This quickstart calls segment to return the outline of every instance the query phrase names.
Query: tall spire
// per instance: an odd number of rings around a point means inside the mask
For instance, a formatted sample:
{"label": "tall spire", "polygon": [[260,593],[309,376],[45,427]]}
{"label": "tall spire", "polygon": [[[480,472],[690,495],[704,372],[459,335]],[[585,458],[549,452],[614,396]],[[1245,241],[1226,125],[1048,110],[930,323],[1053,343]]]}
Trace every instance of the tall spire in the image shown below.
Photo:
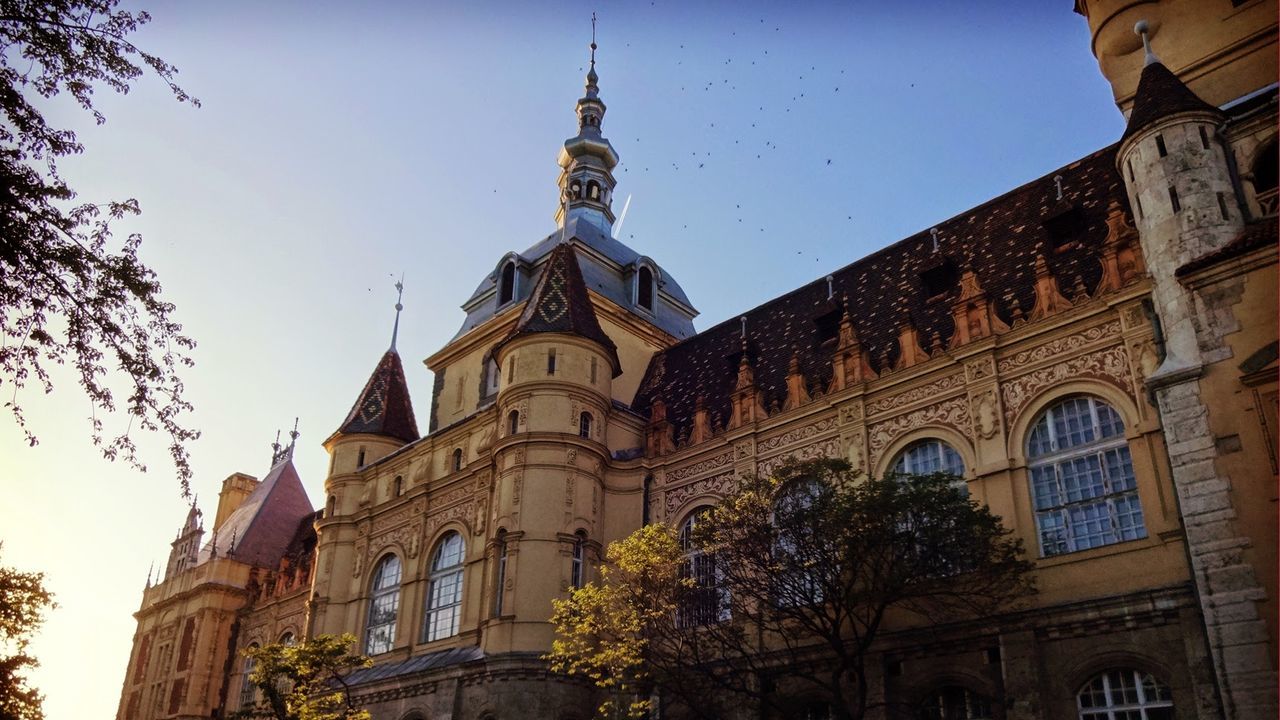
{"label": "tall spire", "polygon": [[400,279],[395,285],[397,292],[397,301],[394,307],[396,311],[391,341],[389,349],[390,352],[396,352],[396,344],[398,333],[398,327],[400,315],[403,308],[402,302],[403,286],[403,272]]}
{"label": "tall spire", "polygon": [[596,70],[596,16],[592,14],[592,40],[590,44],[590,65],[586,78],[584,95],[577,102],[578,134],[566,141],[557,161],[562,170],[559,180],[561,202],[556,214],[557,223],[563,228],[574,220],[584,220],[608,236],[615,218],[611,208],[612,193],[616,183],[611,171],[619,162],[618,155],[607,139],[602,136],[601,127],[607,106],[599,97],[599,77]]}

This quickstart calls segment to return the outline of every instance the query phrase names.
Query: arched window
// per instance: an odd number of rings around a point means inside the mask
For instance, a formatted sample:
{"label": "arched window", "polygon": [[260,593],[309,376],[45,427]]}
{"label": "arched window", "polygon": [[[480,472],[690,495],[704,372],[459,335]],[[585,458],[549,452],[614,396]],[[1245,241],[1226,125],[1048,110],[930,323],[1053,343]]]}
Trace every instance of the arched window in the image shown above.
{"label": "arched window", "polygon": [[592,415],[588,412],[581,412],[579,420],[579,437],[588,439],[591,437],[593,420]]}
{"label": "arched window", "polygon": [[1254,189],[1256,198],[1263,216],[1276,215],[1277,208],[1278,164],[1276,143],[1273,142],[1258,154],[1252,169]]}
{"label": "arched window", "polygon": [[773,506],[773,521],[778,530],[774,550],[776,561],[783,570],[775,575],[773,593],[778,607],[797,607],[821,602],[824,594],[818,570],[809,560],[810,548],[806,546],[806,538],[813,533],[797,532],[798,527],[806,525],[806,516],[822,493],[820,482],[812,478],[800,478],[784,486],[779,492]]}
{"label": "arched window", "polygon": [[1026,443],[1032,495],[1042,556],[1049,556],[1146,537],[1143,515],[1123,422],[1118,413],[1101,400],[1088,396],[1078,396],[1065,399],[1049,407],[1031,429]]}
{"label": "arched window", "polygon": [[373,574],[371,593],[366,630],[364,655],[377,655],[391,650],[394,641],[400,589],[401,565],[399,558],[395,555],[387,555],[376,567]]}
{"label": "arched window", "polygon": [[990,702],[982,696],[966,688],[958,686],[945,686],[928,695],[922,704],[919,715],[920,720],[989,720],[993,717]]}
{"label": "arched window", "polygon": [[575,537],[572,554],[571,576],[570,581],[571,587],[576,589],[584,586],[585,582],[586,569],[585,562],[585,549],[587,538],[584,530],[579,530],[575,533]]}
{"label": "arched window", "polygon": [[1080,720],[1172,720],[1174,713],[1171,693],[1168,687],[1151,675],[1134,669],[1125,668],[1108,670],[1092,678],[1077,694],[1078,711]]}
{"label": "arched window", "polygon": [[515,285],[515,264],[512,260],[504,264],[501,274],[498,305],[500,306],[510,302],[514,299]]}
{"label": "arched window", "polygon": [[499,529],[496,536],[496,557],[497,565],[495,573],[494,600],[494,617],[502,616],[508,555],[507,534],[504,529]]}
{"label": "arched window", "polygon": [[365,466],[365,461],[366,453],[365,448],[361,447],[358,451],[357,460],[357,468]]}
{"label": "arched window", "polygon": [[594,181],[589,181],[587,185],[589,199],[594,200],[600,200],[600,187],[598,182]]}
{"label": "arched window", "polygon": [[[257,688],[251,680],[251,675],[256,667],[256,663],[254,659],[250,657],[245,657],[242,668],[242,684],[240,690],[240,708],[245,709],[252,708],[257,699]],[[259,647],[257,643],[251,643],[248,649],[256,649]]]}
{"label": "arched window", "polygon": [[462,452],[461,448],[457,448],[452,452],[451,465],[452,471],[460,471],[462,468]]}
{"label": "arched window", "polygon": [[439,543],[433,557],[430,576],[423,634],[424,641],[432,641],[452,636],[458,632],[463,584],[463,538],[456,532],[450,532]]}
{"label": "arched window", "polygon": [[[276,678],[274,683],[277,691],[283,695],[289,693],[293,686],[292,682],[285,674],[279,674]],[[288,647],[292,647],[297,643],[294,635],[291,631],[287,631],[281,635],[278,644]]]}
{"label": "arched window", "polygon": [[648,310],[653,310],[653,272],[646,266],[641,266],[637,275],[637,304]]}
{"label": "arched window", "polygon": [[291,631],[287,631],[279,638],[279,644],[286,646],[294,646],[296,643],[296,639],[294,635]]}
{"label": "arched window", "polygon": [[402,476],[396,476],[393,481],[393,497],[400,497],[403,493],[403,480]]}
{"label": "arched window", "polygon": [[943,472],[963,477],[965,473],[964,462],[958,452],[948,444],[937,439],[929,438],[910,443],[899,455],[892,466],[892,472],[903,474],[927,474]]}
{"label": "arched window", "polygon": [[511,410],[508,415],[508,434],[513,435],[519,432],[519,410]]}
{"label": "arched window", "polygon": [[327,500],[325,516],[327,518],[333,517],[336,510],[336,496],[330,495]]}
{"label": "arched window", "polygon": [[711,509],[704,507],[692,512],[680,527],[679,539],[685,558],[681,571],[681,577],[692,579],[693,585],[682,599],[677,609],[676,622],[679,627],[693,627],[713,624],[729,619],[729,608],[725,591],[720,586],[719,572],[714,554],[705,552],[694,542],[693,533],[699,522]]}

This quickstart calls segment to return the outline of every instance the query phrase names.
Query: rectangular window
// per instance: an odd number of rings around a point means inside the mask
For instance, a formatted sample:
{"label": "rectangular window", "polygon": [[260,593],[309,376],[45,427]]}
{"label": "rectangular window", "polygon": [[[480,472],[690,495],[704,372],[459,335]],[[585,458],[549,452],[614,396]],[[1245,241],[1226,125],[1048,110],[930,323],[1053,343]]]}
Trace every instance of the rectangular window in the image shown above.
{"label": "rectangular window", "polygon": [[1156,134],[1156,141],[1158,152],[1160,157],[1167,157],[1167,150],[1165,142],[1162,135]]}
{"label": "rectangular window", "polygon": [[547,362],[547,375],[554,375],[556,370],[556,350],[553,348],[548,351]]}
{"label": "rectangular window", "polygon": [[1218,204],[1220,209],[1221,217],[1224,221],[1229,219],[1229,215],[1224,193],[1218,191],[1217,196]]}
{"label": "rectangular window", "polygon": [[1132,165],[1131,159],[1126,161],[1127,170],[1130,182],[1132,182],[1134,178],[1133,174]]}
{"label": "rectangular window", "polygon": [[1210,146],[1207,131],[1202,125],[1199,129],[1199,133],[1203,149],[1208,150]]}
{"label": "rectangular window", "polygon": [[1181,208],[1180,201],[1175,187],[1169,185],[1168,191],[1172,208],[1175,213],[1180,212]]}
{"label": "rectangular window", "polygon": [[593,356],[590,363],[590,382],[594,385],[597,381],[597,359]]}
{"label": "rectangular window", "polygon": [[507,383],[510,384],[513,382],[514,370],[514,355],[509,358],[507,370]]}
{"label": "rectangular window", "polygon": [[1134,198],[1139,220],[1143,219],[1144,214],[1140,196],[1136,195],[1135,194]]}

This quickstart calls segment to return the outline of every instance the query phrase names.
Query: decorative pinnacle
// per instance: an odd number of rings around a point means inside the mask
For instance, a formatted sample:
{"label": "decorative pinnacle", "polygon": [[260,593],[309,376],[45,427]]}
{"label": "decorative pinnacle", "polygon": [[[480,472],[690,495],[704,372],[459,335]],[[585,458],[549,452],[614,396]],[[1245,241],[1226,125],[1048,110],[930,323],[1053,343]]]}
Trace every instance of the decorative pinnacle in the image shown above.
{"label": "decorative pinnacle", "polygon": [[1144,19],[1137,21],[1134,27],[1134,33],[1141,36],[1144,48],[1144,67],[1152,64],[1161,62],[1159,58],[1153,52],[1148,35],[1150,31],[1148,21]]}
{"label": "decorative pinnacle", "polygon": [[1060,175],[1055,175],[1053,179],[1055,184],[1056,192],[1056,199],[1059,201],[1063,200],[1064,195],[1063,190],[1063,177]]}
{"label": "decorative pinnacle", "polygon": [[397,290],[397,301],[395,305],[396,314],[393,328],[393,332],[389,352],[396,352],[396,344],[398,333],[398,325],[401,312],[403,308],[402,302],[403,284],[403,272],[400,280],[394,285]]}
{"label": "decorative pinnacle", "polygon": [[273,450],[272,455],[272,465],[276,464],[278,461],[281,449],[280,438],[280,430],[278,429],[275,441],[271,445]]}
{"label": "decorative pinnacle", "polygon": [[288,449],[291,457],[296,441],[300,434],[297,429],[298,425],[298,417],[295,417],[295,423],[293,429],[290,433],[290,444]]}
{"label": "decorative pinnacle", "polygon": [[741,333],[740,333],[745,349],[745,345],[747,336],[747,316],[744,315],[739,318],[741,325]]}
{"label": "decorative pinnacle", "polygon": [[598,92],[598,76],[595,69],[595,53],[598,47],[596,40],[596,28],[597,22],[596,15],[593,11],[592,18],[592,41],[589,46],[590,50],[590,67],[586,79],[587,97],[595,97]]}
{"label": "decorative pinnacle", "polygon": [[930,229],[931,236],[932,240],[932,252],[937,253],[939,250],[939,243],[938,239],[939,231],[937,227],[935,227]]}

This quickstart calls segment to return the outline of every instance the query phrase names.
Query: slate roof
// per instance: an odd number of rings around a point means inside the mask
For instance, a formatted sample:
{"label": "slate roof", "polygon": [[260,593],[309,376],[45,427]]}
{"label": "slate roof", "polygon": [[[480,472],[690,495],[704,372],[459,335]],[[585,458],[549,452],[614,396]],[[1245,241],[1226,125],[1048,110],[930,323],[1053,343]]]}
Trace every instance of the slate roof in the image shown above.
{"label": "slate roof", "polygon": [[1236,237],[1220,248],[1187,263],[1177,269],[1175,273],[1176,277],[1182,277],[1231,258],[1237,257],[1259,248],[1277,243],[1279,227],[1277,217],[1273,216],[1250,224],[1241,230]]}
{"label": "slate roof", "polygon": [[[1107,233],[1108,204],[1115,201],[1128,213],[1128,198],[1115,164],[1114,144],[937,225],[939,251],[934,253],[931,234],[927,229],[833,272],[834,299],[828,299],[827,281],[820,279],[746,312],[748,356],[754,364],[756,385],[763,391],[765,407],[785,401],[789,359],[794,351],[812,391],[829,387],[842,298],[847,296],[855,330],[876,371],[883,371],[882,351],[891,366],[899,356],[898,329],[908,317],[920,332],[920,343],[928,352],[934,332],[946,343],[954,330],[950,304],[958,297],[958,285],[940,296],[928,297],[920,274],[946,261],[973,270],[998,314],[1009,324],[1014,300],[1024,316],[1033,311],[1036,256],[1043,254],[1064,295],[1070,298],[1078,275],[1087,289],[1096,288],[1102,275],[1098,255]],[[662,397],[677,438],[690,426],[696,396],[703,395],[714,425],[724,426],[730,415],[729,395],[734,386],[742,346],[740,321],[735,317],[654,355],[631,408],[647,417],[653,398]],[[1056,246],[1044,224],[1068,213],[1076,214],[1078,232]],[[1058,200],[1054,177],[1062,177],[1063,198]]]}
{"label": "slate roof", "polygon": [[438,651],[417,656],[403,661],[377,664],[371,667],[352,671],[345,679],[348,685],[355,686],[403,676],[419,672],[447,667],[464,663],[483,660],[485,656],[480,648],[473,646]]}
{"label": "slate roof", "polygon": [[394,350],[388,350],[375,368],[359,397],[337,432],[346,434],[367,433],[388,436],[407,442],[418,440],[419,435],[402,364],[398,353]]}
{"label": "slate roof", "polygon": [[[218,528],[216,538],[217,553],[260,567],[274,568],[296,536],[300,522],[312,515],[314,511],[289,456],[277,463],[241,504]],[[210,557],[215,539],[211,538],[201,551],[201,563]]]}
{"label": "slate roof", "polygon": [[499,347],[516,338],[537,333],[555,333],[576,335],[594,341],[604,347],[612,362],[615,378],[620,374],[621,368],[614,343],[600,326],[590,299],[574,249],[570,243],[561,243],[555,247],[513,330],[499,343]]}
{"label": "slate roof", "polygon": [[1190,111],[1205,111],[1220,115],[1222,111],[1197,96],[1175,75],[1162,63],[1157,61],[1144,66],[1136,91],[1133,106],[1122,140],[1127,138],[1160,119],[1176,113]]}

